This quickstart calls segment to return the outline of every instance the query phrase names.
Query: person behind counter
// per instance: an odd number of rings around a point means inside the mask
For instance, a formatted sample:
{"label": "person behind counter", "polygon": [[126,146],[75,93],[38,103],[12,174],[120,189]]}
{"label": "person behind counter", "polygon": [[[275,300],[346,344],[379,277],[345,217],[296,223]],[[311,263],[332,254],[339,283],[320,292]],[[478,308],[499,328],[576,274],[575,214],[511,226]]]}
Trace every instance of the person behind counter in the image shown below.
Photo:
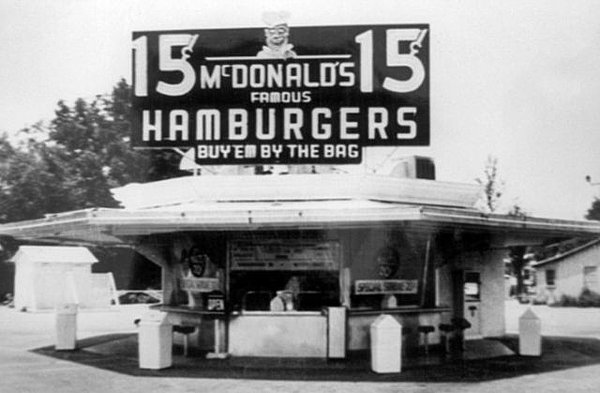
{"label": "person behind counter", "polygon": [[270,311],[293,311],[296,309],[295,304],[298,294],[301,290],[301,285],[300,280],[298,276],[292,276],[288,281],[286,285],[284,290],[277,291],[275,297],[271,300],[270,305]]}

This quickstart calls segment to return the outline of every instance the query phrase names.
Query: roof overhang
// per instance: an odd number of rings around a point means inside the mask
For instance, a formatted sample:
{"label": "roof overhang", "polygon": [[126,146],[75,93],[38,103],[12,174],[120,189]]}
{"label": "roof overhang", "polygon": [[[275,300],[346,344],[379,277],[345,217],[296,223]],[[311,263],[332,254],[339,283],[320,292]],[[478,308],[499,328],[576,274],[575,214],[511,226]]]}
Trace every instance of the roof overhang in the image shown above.
{"label": "roof overhang", "polygon": [[245,231],[307,229],[336,229],[404,225],[410,228],[426,231],[455,230],[489,233],[504,236],[504,244],[530,244],[551,238],[564,238],[580,236],[591,237],[600,236],[600,222],[576,221],[534,218],[521,218],[505,215],[488,215],[469,209],[420,206],[386,202],[357,200],[337,200],[333,201],[289,202],[226,202],[182,205],[175,207],[137,210],[127,209],[92,209],[49,215],[43,219],[0,225],[0,235],[8,236],[25,241],[88,244],[127,244],[134,237],[169,233],[203,231]]}

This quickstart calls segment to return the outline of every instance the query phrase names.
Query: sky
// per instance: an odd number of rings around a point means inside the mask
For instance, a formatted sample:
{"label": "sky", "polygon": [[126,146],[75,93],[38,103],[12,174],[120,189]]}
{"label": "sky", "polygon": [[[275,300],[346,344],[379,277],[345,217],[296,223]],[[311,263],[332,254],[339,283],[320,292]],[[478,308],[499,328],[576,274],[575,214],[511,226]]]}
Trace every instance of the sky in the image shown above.
{"label": "sky", "polygon": [[290,26],[428,23],[430,27],[431,145],[427,147],[375,148],[368,151],[364,166],[347,168],[353,172],[369,172],[386,167],[395,157],[411,155],[430,156],[435,160],[438,180],[471,183],[482,176],[487,156],[495,156],[504,183],[501,212],[516,203],[532,216],[582,220],[595,196],[600,196],[600,185],[591,185],[584,180],[587,174],[600,183],[600,10],[600,2],[593,0],[502,0],[374,1],[352,0],[254,1],[156,0],[0,0],[0,132],[13,133],[36,122],[51,120],[58,100],[72,101],[106,93],[123,77],[131,84],[131,31],[150,30],[262,27],[262,12],[283,10],[291,13]]}

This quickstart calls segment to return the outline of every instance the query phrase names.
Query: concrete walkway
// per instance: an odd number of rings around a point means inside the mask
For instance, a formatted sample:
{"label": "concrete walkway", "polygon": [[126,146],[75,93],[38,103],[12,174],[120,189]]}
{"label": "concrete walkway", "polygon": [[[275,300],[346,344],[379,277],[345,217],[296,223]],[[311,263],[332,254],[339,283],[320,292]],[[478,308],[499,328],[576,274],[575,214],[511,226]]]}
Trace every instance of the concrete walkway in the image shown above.
{"label": "concrete walkway", "polygon": [[[0,392],[125,392],[129,393],[155,391],[172,392],[329,392],[504,392],[512,388],[523,392],[535,391],[554,392],[583,392],[600,391],[600,341],[590,338],[593,326],[570,327],[569,331],[579,332],[582,338],[568,339],[545,339],[544,344],[544,355],[540,360],[515,357],[484,361],[452,362],[440,367],[428,366],[413,368],[400,374],[378,375],[364,369],[345,372],[342,366],[338,372],[324,373],[316,366],[303,371],[298,369],[281,372],[258,373],[248,368],[234,368],[234,375],[228,375],[223,367],[204,362],[200,368],[188,369],[185,359],[177,356],[180,367],[162,371],[146,371],[137,369],[135,359],[122,356],[114,356],[82,350],[58,355],[51,349],[53,338],[54,314],[21,313],[0,306]],[[134,306],[115,311],[99,313],[80,313],[78,317],[78,336],[83,344],[109,337],[123,339],[135,337],[134,319],[143,313],[144,307]],[[508,304],[512,314],[507,316],[508,329],[514,328],[514,316],[525,310],[519,305]],[[547,308],[538,312],[545,318],[557,313]],[[552,318],[548,324],[553,332],[564,324],[556,324]],[[592,316],[582,317],[582,323],[596,321]],[[503,339],[507,345],[515,345],[515,339]],[[578,316],[580,310],[572,310]]]}

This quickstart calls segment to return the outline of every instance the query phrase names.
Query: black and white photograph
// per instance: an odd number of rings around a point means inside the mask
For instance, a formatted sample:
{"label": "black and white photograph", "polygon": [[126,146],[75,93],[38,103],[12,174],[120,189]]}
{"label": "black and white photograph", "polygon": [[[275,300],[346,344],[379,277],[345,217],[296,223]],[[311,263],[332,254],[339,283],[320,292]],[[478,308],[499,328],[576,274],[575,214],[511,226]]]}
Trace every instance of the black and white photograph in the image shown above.
{"label": "black and white photograph", "polygon": [[0,375],[1,392],[422,392],[592,392],[600,389],[600,5],[594,0],[375,0],[255,0],[0,0]]}

